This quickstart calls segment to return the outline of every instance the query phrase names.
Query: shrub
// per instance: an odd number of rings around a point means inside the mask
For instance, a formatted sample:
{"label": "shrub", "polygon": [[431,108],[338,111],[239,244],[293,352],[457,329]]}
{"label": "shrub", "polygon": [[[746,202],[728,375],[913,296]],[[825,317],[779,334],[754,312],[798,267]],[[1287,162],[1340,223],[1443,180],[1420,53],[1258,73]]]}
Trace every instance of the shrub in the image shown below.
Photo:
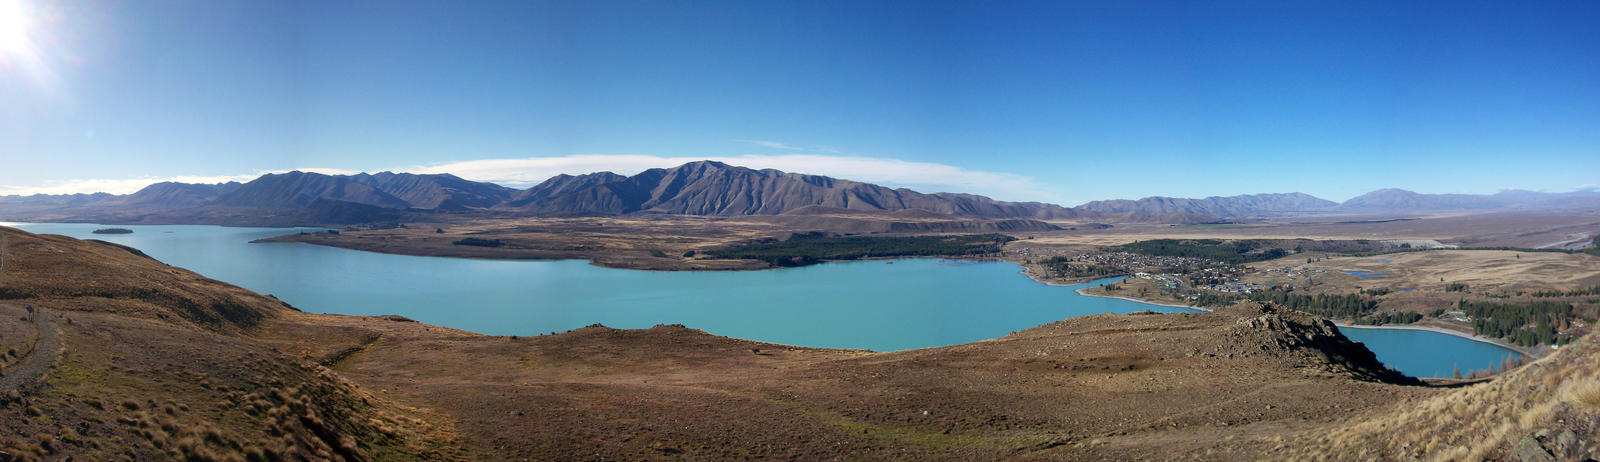
{"label": "shrub", "polygon": [[1009,236],[997,234],[940,236],[882,237],[850,236],[831,236],[821,233],[793,234],[787,241],[763,240],[748,244],[706,251],[706,255],[714,258],[759,260],[778,267],[809,265],[826,260],[852,260],[877,257],[953,256],[991,254],[999,251],[1004,244],[1015,239]]}
{"label": "shrub", "polygon": [[1577,397],[1578,401],[1592,408],[1600,409],[1600,383],[1595,383],[1585,390],[1577,392]]}
{"label": "shrub", "polygon": [[452,245],[459,245],[485,247],[499,247],[503,245],[503,242],[497,239],[484,239],[472,237],[467,237],[453,242]]}

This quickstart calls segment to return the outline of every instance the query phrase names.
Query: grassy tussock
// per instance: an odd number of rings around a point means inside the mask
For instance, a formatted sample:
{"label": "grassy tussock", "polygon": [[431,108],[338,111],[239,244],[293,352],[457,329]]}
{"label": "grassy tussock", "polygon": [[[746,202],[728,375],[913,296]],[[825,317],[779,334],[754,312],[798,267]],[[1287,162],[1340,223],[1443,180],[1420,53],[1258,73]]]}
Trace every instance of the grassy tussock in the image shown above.
{"label": "grassy tussock", "polygon": [[1521,439],[1537,431],[1558,429],[1557,420],[1572,412],[1591,419],[1600,414],[1600,368],[1600,337],[1589,336],[1549,356],[1505,373],[1491,381],[1443,392],[1436,396],[1399,405],[1325,433],[1307,438],[1310,444],[1288,451],[1307,459],[1352,458],[1359,459],[1407,459],[1445,461],[1499,459]]}

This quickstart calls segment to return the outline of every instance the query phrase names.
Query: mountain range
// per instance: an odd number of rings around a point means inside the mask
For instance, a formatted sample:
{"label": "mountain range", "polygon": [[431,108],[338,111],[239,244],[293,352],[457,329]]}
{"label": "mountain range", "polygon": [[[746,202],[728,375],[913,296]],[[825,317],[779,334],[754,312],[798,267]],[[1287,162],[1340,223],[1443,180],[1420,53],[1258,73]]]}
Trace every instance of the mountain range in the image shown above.
{"label": "mountain range", "polygon": [[1339,203],[1300,193],[1258,194],[1195,199],[1166,197],[1097,201],[1072,208],[1037,202],[1007,202],[973,194],[928,193],[828,177],[740,167],[712,161],[698,161],[671,168],[650,169],[631,176],[603,172],[580,175],[558,175],[532,187],[520,190],[490,183],[470,181],[448,174],[391,173],[332,175],[296,171],[264,175],[252,181],[214,184],[156,183],[130,195],[97,194],[0,196],[0,219],[24,221],[98,221],[107,223],[304,224],[348,224],[393,221],[416,215],[465,214],[496,216],[604,216],[638,214],[721,216],[774,216],[808,208],[857,212],[921,211],[969,219],[1089,220],[1127,222],[1200,223],[1299,213],[1407,213],[1445,211],[1515,209],[1600,209],[1600,192],[1548,193],[1511,190],[1492,195],[1424,194],[1396,189],[1379,190]]}
{"label": "mountain range", "polygon": [[1089,202],[1078,207],[1083,210],[1111,213],[1189,214],[1223,218],[1247,217],[1267,213],[1291,212],[1326,209],[1338,206],[1337,203],[1301,193],[1285,193],[1281,194],[1257,194],[1226,197],[1209,197],[1201,199],[1162,197],[1148,197],[1137,200],[1113,200]]}

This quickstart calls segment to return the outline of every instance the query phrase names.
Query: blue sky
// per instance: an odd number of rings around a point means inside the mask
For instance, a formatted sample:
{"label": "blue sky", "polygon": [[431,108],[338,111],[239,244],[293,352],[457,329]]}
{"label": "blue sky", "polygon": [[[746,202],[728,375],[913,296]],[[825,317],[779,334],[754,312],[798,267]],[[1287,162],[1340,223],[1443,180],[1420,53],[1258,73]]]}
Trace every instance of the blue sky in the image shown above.
{"label": "blue sky", "polygon": [[159,179],[216,180],[289,169],[451,171],[468,178],[522,185],[555,173],[611,170],[626,173],[688,159],[707,158],[914,187],[1072,204],[1098,199],[1300,191],[1339,201],[1384,186],[1431,192],[1491,193],[1506,187],[1563,192],[1600,180],[1600,2],[1335,2],[503,2],[82,1],[0,0],[0,194],[130,189]]}

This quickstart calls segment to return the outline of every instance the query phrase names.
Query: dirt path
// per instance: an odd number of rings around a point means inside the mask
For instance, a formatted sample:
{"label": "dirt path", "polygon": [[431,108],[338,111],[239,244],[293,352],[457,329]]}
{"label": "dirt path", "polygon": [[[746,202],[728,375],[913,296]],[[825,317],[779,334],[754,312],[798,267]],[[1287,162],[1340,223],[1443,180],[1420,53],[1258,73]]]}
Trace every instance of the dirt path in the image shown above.
{"label": "dirt path", "polygon": [[39,333],[38,340],[31,354],[20,366],[4,371],[4,376],[0,378],[0,392],[13,390],[38,378],[54,361],[60,350],[60,342],[55,327],[49,322],[47,314],[41,308],[37,308],[33,318]]}

